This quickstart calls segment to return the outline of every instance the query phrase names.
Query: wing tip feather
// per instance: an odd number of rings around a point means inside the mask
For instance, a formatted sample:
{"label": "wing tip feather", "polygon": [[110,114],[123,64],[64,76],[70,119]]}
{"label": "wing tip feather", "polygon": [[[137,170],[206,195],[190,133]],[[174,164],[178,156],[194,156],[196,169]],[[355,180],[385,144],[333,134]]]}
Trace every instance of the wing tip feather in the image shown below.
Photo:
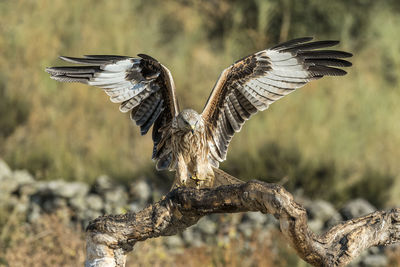
{"label": "wing tip feather", "polygon": [[288,48],[294,45],[311,41],[315,38],[311,36],[307,36],[309,37],[302,37],[289,40],[285,42],[280,43],[270,48],[272,50],[279,50],[277,51]]}
{"label": "wing tip feather", "polygon": [[160,62],[156,59],[148,55],[143,53],[140,53],[136,55],[140,57],[140,58],[152,61],[159,63]]}

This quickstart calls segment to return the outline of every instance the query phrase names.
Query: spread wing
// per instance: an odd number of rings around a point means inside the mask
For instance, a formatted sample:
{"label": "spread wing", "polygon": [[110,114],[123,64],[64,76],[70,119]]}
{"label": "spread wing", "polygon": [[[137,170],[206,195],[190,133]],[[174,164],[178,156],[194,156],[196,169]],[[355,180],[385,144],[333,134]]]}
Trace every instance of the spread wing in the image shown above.
{"label": "spread wing", "polygon": [[[95,86],[102,88],[113,103],[120,103],[120,112],[131,112],[131,119],[136,122],[136,125],[140,126],[141,134],[145,135],[153,125],[152,137],[154,142],[153,159],[158,161],[157,165],[162,169],[168,168],[171,158],[170,149],[159,145],[163,137],[163,132],[159,129],[168,128],[169,124],[179,111],[178,103],[175,97],[175,86],[170,71],[164,66],[156,60],[149,56],[140,53],[137,58],[122,56],[96,55],[90,55],[83,58],[61,57],[64,61],[84,65],[82,66],[54,67],[47,68],[46,71],[50,74],[52,79],[63,82],[77,82]],[[163,144],[169,144],[163,140]]]}
{"label": "spread wing", "polygon": [[342,59],[353,56],[349,53],[333,50],[317,50],[315,49],[330,47],[340,43],[336,41],[325,41],[309,42],[314,38],[306,37],[289,41],[246,57],[236,62],[222,72],[201,114],[207,125],[207,136],[210,149],[209,158],[216,168],[220,162],[225,160],[228,146],[235,132],[239,132],[245,121],[257,112],[267,109],[272,103],[312,80],[319,79],[326,75],[331,76],[341,76],[347,73],[338,67],[352,66],[350,62]]}

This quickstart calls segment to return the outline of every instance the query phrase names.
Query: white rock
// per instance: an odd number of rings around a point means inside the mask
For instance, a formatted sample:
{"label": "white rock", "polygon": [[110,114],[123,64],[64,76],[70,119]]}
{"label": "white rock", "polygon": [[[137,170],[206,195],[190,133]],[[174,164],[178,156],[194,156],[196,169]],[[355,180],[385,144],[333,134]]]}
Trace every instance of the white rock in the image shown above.
{"label": "white rock", "polygon": [[183,242],[181,238],[179,236],[175,235],[174,236],[170,236],[164,237],[164,241],[167,246],[171,249],[175,249],[180,248],[183,246]]}
{"label": "white rock", "polygon": [[242,220],[245,221],[249,221],[253,222],[258,225],[261,225],[267,222],[268,218],[266,214],[262,214],[261,212],[248,212],[245,214],[244,215]]}
{"label": "white rock", "polygon": [[342,216],[346,219],[349,219],[359,217],[373,212],[377,209],[369,203],[369,202],[364,199],[354,199],[356,200],[352,200],[345,204],[341,211]]}
{"label": "white rock", "polygon": [[201,232],[205,234],[212,235],[216,233],[217,227],[216,223],[215,222],[211,220],[206,217],[204,217],[200,219],[196,226],[196,228],[200,230]]}
{"label": "white rock", "polygon": [[61,180],[53,180],[55,181],[45,182],[41,183],[41,184],[39,188],[38,193],[42,195],[50,195],[62,197],[67,198],[72,198],[86,195],[89,190],[89,188],[87,184],[80,182],[68,182]]}
{"label": "white rock", "polygon": [[31,184],[35,182],[35,180],[33,176],[26,170],[15,170],[12,175],[13,177],[17,182],[20,186],[23,185]]}
{"label": "white rock", "polygon": [[388,265],[388,261],[386,257],[383,255],[367,255],[366,257],[361,260],[361,265],[367,267],[384,267]]}
{"label": "white rock", "polygon": [[140,180],[135,183],[131,185],[131,193],[133,196],[134,200],[136,200],[142,203],[147,203],[151,197],[152,193],[152,191],[150,185],[144,180]]}
{"label": "white rock", "polygon": [[90,194],[86,197],[87,207],[89,208],[96,211],[101,211],[103,208],[103,201],[100,196],[94,194]]}
{"label": "white rock", "polygon": [[9,167],[6,162],[1,159],[0,160],[0,181],[4,178],[10,176],[11,176],[12,172],[10,168]]}

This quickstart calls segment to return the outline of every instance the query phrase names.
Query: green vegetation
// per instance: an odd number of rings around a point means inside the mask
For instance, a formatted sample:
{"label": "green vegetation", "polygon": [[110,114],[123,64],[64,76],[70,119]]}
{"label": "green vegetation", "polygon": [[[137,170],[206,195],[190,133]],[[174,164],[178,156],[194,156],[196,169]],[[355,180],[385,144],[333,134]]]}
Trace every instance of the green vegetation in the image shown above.
{"label": "green vegetation", "polygon": [[5,82],[0,78],[0,114],[8,114],[5,116],[0,116],[0,140],[5,138],[12,134],[18,125],[24,124],[28,116],[28,102],[24,99],[18,98],[14,96],[10,96],[8,91],[6,91]]}
{"label": "green vegetation", "polygon": [[256,115],[233,140],[224,168],[243,178],[262,178],[268,181],[277,181],[287,176],[289,190],[302,187],[306,195],[327,198],[339,204],[349,197],[364,196],[377,205],[382,206],[400,202],[400,122],[400,82],[400,39],[396,38],[400,24],[400,5],[398,1],[379,2],[370,0],[321,2],[316,0],[225,1],[127,1],[84,0],[75,2],[40,0],[36,1],[0,1],[0,113],[0,155],[14,168],[25,168],[41,179],[63,178],[70,180],[84,180],[90,182],[98,175],[106,173],[117,179],[128,181],[142,173],[152,172],[150,136],[140,137],[139,131],[100,90],[77,84],[62,84],[52,81],[44,71],[45,66],[61,64],[57,59],[58,55],[111,54],[133,55],[146,52],[163,62],[173,73],[182,107],[192,106],[200,112],[220,72],[234,61],[246,55],[286,39],[308,35],[321,39],[341,39],[341,49],[354,52],[353,65],[346,77],[324,79],[312,83],[271,106],[270,110]]}

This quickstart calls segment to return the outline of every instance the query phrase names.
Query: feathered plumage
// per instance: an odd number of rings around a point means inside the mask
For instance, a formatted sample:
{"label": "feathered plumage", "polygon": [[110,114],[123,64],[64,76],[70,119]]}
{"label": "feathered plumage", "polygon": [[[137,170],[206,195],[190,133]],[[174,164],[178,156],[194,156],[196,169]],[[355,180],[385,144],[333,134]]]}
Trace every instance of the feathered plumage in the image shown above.
{"label": "feathered plumage", "polygon": [[153,155],[153,159],[157,160],[157,166],[161,169],[169,168],[171,155],[168,153],[161,153],[170,149],[158,145],[161,140],[162,134],[160,129],[167,125],[178,114],[179,110],[175,95],[175,86],[169,70],[164,66],[149,56],[139,54],[140,58],[134,58],[123,56],[97,55],[88,55],[83,58],[59,57],[68,62],[87,65],[90,66],[52,67],[45,70],[51,74],[52,79],[63,82],[78,82],[102,88],[113,103],[120,103],[120,112],[131,112],[131,119],[136,122],[136,125],[140,126],[141,134],[144,136],[153,125],[153,133],[152,135],[154,144]]}
{"label": "feathered plumage", "polygon": [[[90,55],[83,58],[61,57],[65,61],[80,64],[84,66],[54,67],[45,69],[53,79],[63,82],[78,82],[100,87],[109,95],[112,102],[119,103],[121,112],[131,112],[131,118],[139,126],[143,136],[153,126],[152,136],[154,144],[153,159],[157,161],[157,170],[168,169],[177,171],[175,185],[203,186],[214,186],[214,176],[223,173],[216,169],[226,157],[228,146],[235,132],[239,132],[245,122],[255,113],[266,109],[277,100],[309,82],[327,76],[341,76],[347,73],[340,67],[348,67],[352,64],[342,58],[352,57],[351,53],[324,49],[336,45],[339,41],[321,41],[311,42],[311,36],[292,40],[248,56],[236,62],[222,72],[201,114],[191,110],[184,110],[180,113],[175,94],[175,86],[170,71],[155,59],[147,55],[139,54],[137,58],[133,57],[106,55]],[[229,182],[236,182],[230,178]]]}
{"label": "feathered plumage", "polygon": [[266,110],[272,103],[312,80],[318,79],[324,76],[341,76],[347,74],[344,70],[334,67],[349,67],[351,63],[341,58],[352,57],[350,53],[332,50],[313,50],[319,48],[324,48],[336,45],[339,41],[324,41],[310,42],[312,37],[306,37],[289,41],[248,56],[238,61],[223,71],[212,92],[202,113],[202,117],[210,126],[207,133],[209,137],[210,157],[217,167],[219,162],[225,160],[228,146],[235,132],[239,132],[245,121],[258,111]]}

